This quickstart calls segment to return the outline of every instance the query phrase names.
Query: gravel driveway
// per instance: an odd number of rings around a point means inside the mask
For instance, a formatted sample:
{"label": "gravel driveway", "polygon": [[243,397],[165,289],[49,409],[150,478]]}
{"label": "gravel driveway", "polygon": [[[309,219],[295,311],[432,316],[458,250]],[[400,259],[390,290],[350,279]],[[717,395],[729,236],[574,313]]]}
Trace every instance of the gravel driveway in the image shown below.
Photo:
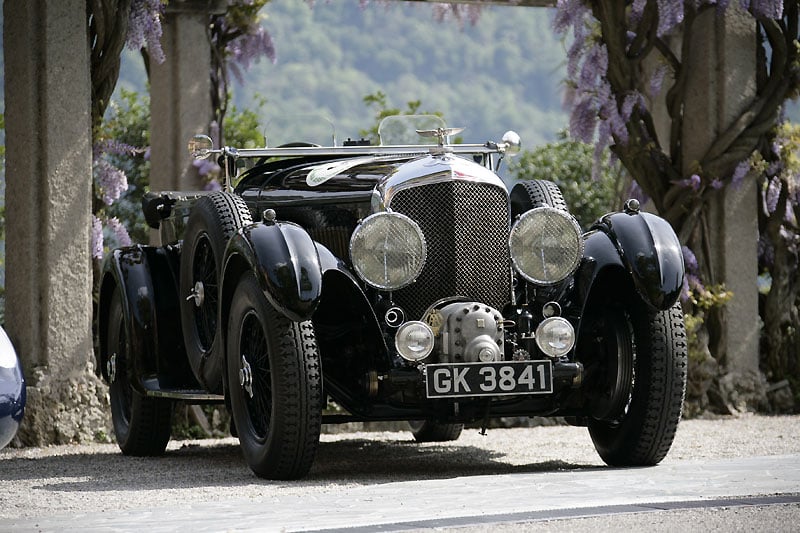
{"label": "gravel driveway", "polygon": [[[457,442],[441,444],[415,444],[407,432],[364,432],[323,435],[315,464],[308,478],[294,482],[270,482],[254,477],[242,459],[235,438],[171,442],[164,458],[124,458],[113,443],[4,450],[0,452],[0,518],[37,518],[59,513],[80,514],[171,505],[196,505],[203,502],[230,499],[268,500],[289,495],[312,495],[353,487],[420,479],[440,479],[460,476],[559,471],[597,467],[604,465],[595,452],[586,429],[566,426],[545,426],[533,428],[495,429],[482,436],[474,429],[466,429]],[[663,463],[695,459],[800,454],[800,416],[772,417],[747,415],[731,418],[682,421],[673,448]]]}

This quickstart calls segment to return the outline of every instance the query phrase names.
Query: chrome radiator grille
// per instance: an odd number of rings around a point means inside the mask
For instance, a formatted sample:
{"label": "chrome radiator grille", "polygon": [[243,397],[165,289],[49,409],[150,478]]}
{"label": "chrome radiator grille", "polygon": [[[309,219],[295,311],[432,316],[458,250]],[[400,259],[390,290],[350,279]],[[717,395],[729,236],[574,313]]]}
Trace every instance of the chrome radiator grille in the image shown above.
{"label": "chrome radiator grille", "polygon": [[426,308],[435,301],[445,297],[462,296],[501,309],[509,299],[510,287],[510,262],[508,248],[509,218],[508,197],[504,190],[493,185],[455,180],[409,188],[399,191],[391,200],[390,210],[404,214],[417,222],[425,235],[427,246],[427,260],[423,270],[415,283],[394,293],[394,302],[405,310],[409,319],[420,319]]}

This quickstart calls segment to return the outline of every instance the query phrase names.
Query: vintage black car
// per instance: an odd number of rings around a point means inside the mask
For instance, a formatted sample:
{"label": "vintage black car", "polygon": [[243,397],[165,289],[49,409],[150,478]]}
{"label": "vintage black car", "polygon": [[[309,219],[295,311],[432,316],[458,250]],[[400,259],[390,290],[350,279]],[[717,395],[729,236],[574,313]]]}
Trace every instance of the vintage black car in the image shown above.
{"label": "vintage black car", "polygon": [[[322,424],[355,421],[407,421],[417,441],[457,440],[465,422],[486,427],[490,418],[513,416],[558,416],[587,427],[598,453],[610,465],[654,465],[667,455],[681,415],[687,375],[686,338],[679,298],[685,271],[679,240],[665,220],[642,211],[633,199],[621,211],[605,215],[583,234],[554,182],[520,181],[509,190],[495,172],[503,157],[519,150],[519,137],[509,131],[500,143],[449,144],[453,131],[440,124],[418,130],[422,141],[386,141],[416,116],[382,123],[380,146],[361,140],[325,147],[304,143],[259,149],[212,148],[210,138],[198,135],[189,144],[196,157],[216,156],[226,175],[223,192],[149,192],[142,204],[149,225],[160,230],[161,246],[136,245],[112,251],[104,272],[98,309],[98,367],[109,383],[115,433],[122,452],[131,455],[157,455],[167,448],[173,401],[224,403],[232,414],[231,433],[238,437],[247,463],[258,476],[275,479],[302,478],[313,464]],[[323,414],[332,399],[339,413]]]}

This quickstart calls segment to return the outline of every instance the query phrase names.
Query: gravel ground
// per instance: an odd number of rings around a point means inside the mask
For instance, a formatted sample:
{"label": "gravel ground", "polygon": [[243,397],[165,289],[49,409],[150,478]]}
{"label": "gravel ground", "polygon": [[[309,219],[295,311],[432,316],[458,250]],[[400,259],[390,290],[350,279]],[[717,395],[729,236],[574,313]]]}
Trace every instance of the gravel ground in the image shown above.
{"label": "gravel ground", "polygon": [[[457,442],[441,444],[415,444],[407,432],[363,432],[323,435],[314,468],[306,479],[295,482],[272,482],[255,478],[242,460],[235,438],[171,442],[164,458],[136,458],[122,456],[114,443],[0,450],[0,518],[35,518],[60,513],[108,512],[154,506],[192,504],[229,498],[260,500],[286,495],[324,493],[348,487],[367,486],[406,480],[451,478],[459,476],[523,472],[560,471],[598,467],[604,465],[595,452],[586,429],[566,426],[544,426],[535,428],[495,429],[482,436],[475,429],[466,429]],[[671,451],[663,463],[687,460],[794,454],[800,453],[800,416],[772,417],[745,415],[736,417],[682,421]],[[768,506],[774,511],[799,516],[798,506]],[[691,513],[704,511],[654,513],[679,516],[691,528]],[[571,530],[587,531],[598,526],[581,527],[582,520],[569,520]],[[758,513],[758,509],[734,509],[734,513]],[[554,524],[539,523],[545,530]]]}

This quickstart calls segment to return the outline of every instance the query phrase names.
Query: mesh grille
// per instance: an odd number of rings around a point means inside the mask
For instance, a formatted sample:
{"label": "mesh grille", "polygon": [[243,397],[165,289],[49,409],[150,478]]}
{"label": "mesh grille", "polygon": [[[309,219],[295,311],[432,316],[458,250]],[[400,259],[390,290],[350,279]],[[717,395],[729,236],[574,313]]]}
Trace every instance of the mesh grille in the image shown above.
{"label": "mesh grille", "polygon": [[426,264],[416,282],[394,293],[394,301],[405,310],[409,318],[419,320],[427,307],[438,299],[459,295],[501,309],[508,300],[510,291],[510,262],[508,248],[509,219],[508,200],[505,190],[492,185],[461,181],[448,181],[401,190],[392,199],[390,209],[406,215],[417,222],[424,233],[428,247]]}

